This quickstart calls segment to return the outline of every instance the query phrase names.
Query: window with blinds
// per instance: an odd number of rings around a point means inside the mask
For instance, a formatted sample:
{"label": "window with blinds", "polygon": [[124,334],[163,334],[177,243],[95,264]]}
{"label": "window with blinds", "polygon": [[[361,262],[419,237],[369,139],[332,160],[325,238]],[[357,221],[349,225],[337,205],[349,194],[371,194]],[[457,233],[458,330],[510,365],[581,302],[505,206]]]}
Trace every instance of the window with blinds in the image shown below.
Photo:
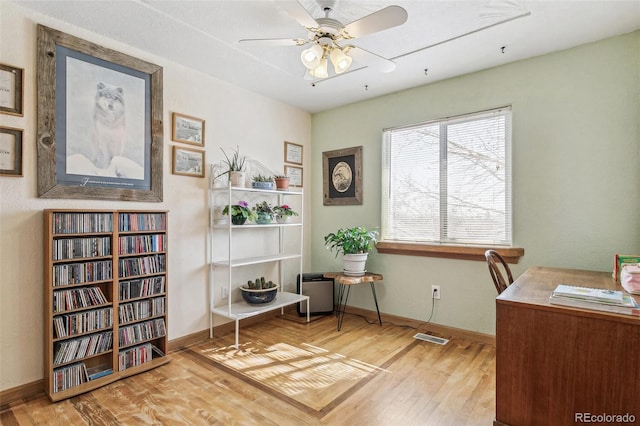
{"label": "window with blinds", "polygon": [[388,241],[439,244],[510,246],[512,242],[511,189],[511,107],[437,120],[417,125],[387,129],[383,132],[382,217],[382,239]]}

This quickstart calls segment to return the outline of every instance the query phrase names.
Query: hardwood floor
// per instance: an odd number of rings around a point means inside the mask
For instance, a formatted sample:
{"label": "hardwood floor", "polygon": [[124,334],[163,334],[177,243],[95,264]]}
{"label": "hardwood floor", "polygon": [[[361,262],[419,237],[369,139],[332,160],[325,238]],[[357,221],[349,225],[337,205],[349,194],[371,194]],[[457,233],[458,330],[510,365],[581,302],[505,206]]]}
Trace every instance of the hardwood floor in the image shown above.
{"label": "hardwood floor", "polygon": [[[414,339],[415,329],[388,324],[369,324],[361,317],[346,315],[341,331],[337,333],[335,317],[328,316],[309,323],[299,323],[286,318],[276,318],[240,329],[240,350],[233,349],[233,333],[170,353],[171,362],[155,369],[114,383],[89,393],[53,404],[45,396],[7,408],[0,413],[0,424],[6,425],[58,424],[65,425],[136,425],[140,424],[203,425],[209,424],[250,425],[491,425],[495,414],[495,346],[440,334],[451,341],[443,346]],[[429,326],[423,326],[418,331],[426,333]]]}

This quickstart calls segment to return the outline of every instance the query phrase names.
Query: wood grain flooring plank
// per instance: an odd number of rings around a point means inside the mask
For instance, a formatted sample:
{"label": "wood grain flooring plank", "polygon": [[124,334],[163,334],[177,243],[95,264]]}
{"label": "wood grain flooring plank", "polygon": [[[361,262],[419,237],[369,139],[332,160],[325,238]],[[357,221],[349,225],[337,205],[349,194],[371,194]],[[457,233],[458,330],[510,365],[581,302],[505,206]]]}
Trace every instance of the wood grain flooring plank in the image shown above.
{"label": "wood grain flooring plank", "polygon": [[[238,371],[213,361],[210,356],[234,345],[234,333],[222,334],[170,353],[171,363],[55,404],[42,397],[12,406],[0,412],[0,422],[4,425],[154,425],[195,425],[362,426],[489,425],[493,421],[495,410],[495,346],[433,333],[451,340],[444,346],[413,339],[415,329],[383,323],[383,327],[352,315],[346,315],[341,332],[336,331],[336,317],[328,316],[309,323],[282,318],[274,318],[242,328],[240,343],[256,351],[238,359],[247,364]],[[336,385],[331,385],[332,376],[350,378]],[[307,399],[297,400],[296,392],[307,392]]]}

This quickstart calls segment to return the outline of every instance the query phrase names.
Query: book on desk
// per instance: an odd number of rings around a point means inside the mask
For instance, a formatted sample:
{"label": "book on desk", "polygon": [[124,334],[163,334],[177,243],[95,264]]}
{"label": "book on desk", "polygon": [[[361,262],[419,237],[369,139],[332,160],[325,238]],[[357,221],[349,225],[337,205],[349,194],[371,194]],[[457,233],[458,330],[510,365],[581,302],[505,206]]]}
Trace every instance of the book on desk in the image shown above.
{"label": "book on desk", "polygon": [[621,291],[573,286],[561,284],[559,284],[548,299],[551,304],[577,308],[603,311],[627,315],[640,316],[640,306],[632,296],[625,294]]}

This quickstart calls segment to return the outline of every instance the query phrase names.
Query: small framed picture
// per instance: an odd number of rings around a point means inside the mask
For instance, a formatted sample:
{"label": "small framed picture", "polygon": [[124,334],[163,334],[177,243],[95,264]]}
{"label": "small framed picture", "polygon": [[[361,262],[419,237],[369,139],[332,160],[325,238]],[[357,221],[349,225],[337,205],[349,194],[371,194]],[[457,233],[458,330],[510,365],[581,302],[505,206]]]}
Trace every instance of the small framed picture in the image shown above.
{"label": "small framed picture", "polygon": [[323,152],[323,205],[362,205],[362,146]]}
{"label": "small framed picture", "polygon": [[173,166],[172,173],[179,175],[199,177],[204,177],[205,152],[203,151],[192,149],[179,147],[174,145],[173,148]]}
{"label": "small framed picture", "polygon": [[295,143],[284,141],[284,162],[289,163],[301,165],[303,164],[303,146]]}
{"label": "small framed picture", "polygon": [[0,63],[0,113],[23,116],[23,90],[24,76],[23,69]]}
{"label": "small framed picture", "polygon": [[172,140],[178,142],[196,145],[200,146],[204,146],[205,140],[205,120],[190,116],[174,112],[172,115]]}
{"label": "small framed picture", "polygon": [[285,174],[289,177],[291,186],[302,187],[303,185],[303,168],[289,165],[285,165],[285,169],[284,170]]}
{"label": "small framed picture", "polygon": [[0,175],[7,176],[21,177],[23,175],[22,168],[22,142],[23,130],[9,127],[0,127]]}

